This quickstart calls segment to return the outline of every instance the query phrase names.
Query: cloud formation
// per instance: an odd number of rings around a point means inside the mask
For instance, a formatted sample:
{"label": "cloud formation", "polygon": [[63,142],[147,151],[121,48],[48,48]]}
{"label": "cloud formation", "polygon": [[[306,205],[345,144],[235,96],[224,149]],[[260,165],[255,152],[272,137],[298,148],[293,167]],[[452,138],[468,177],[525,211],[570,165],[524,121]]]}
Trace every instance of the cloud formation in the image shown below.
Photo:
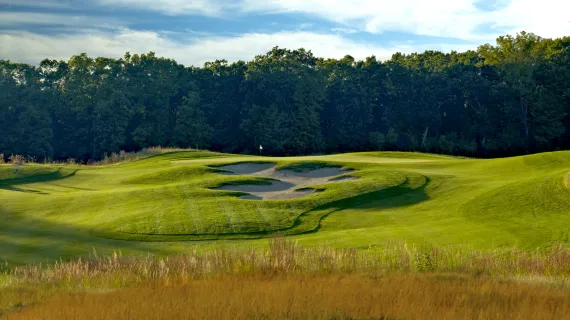
{"label": "cloud formation", "polygon": [[380,33],[388,31],[395,31],[427,36],[450,37],[473,41],[487,40],[507,32],[512,33],[524,30],[536,33],[545,37],[555,37],[570,34],[570,20],[567,13],[570,12],[570,1],[554,0],[496,0],[492,10],[484,10],[478,5],[484,0],[403,0],[399,1],[387,0],[216,0],[209,1],[205,0],[96,0],[105,5],[117,5],[141,9],[153,10],[171,14],[200,14],[222,16],[251,13],[266,14],[291,13],[300,13],[313,16],[343,25],[345,27],[371,33]]}
{"label": "cloud formation", "polygon": [[96,0],[100,5],[107,6],[112,6],[125,7],[130,9],[149,10],[157,11],[172,15],[187,14],[199,14],[213,16],[220,16],[223,12],[227,12],[235,10],[240,2],[229,0],[193,0],[189,1],[185,0]]}
{"label": "cloud formation", "polygon": [[26,26],[43,25],[88,28],[118,28],[123,22],[119,19],[110,17],[92,16],[80,14],[46,13],[32,12],[0,12],[0,27],[3,27],[13,29],[19,28],[24,25]]}
{"label": "cloud formation", "polygon": [[[186,65],[201,65],[205,62],[223,58],[231,61],[252,59],[256,54],[263,54],[275,46],[293,49],[302,47],[313,51],[315,55],[327,58],[339,58],[347,54],[359,59],[373,55],[382,60],[387,59],[395,52],[420,52],[427,49],[444,51],[474,49],[480,44],[493,41],[498,35],[511,34],[524,30],[546,37],[558,37],[570,34],[570,18],[566,17],[570,9],[570,1],[541,0],[539,4],[532,0],[399,0],[191,0],[0,0],[0,11],[7,6],[34,7],[30,12],[5,10],[0,12],[0,58],[36,64],[45,58],[68,59],[71,55],[86,52],[92,56],[121,57],[126,51],[139,52],[155,51],[158,55],[175,59]],[[282,14],[296,14],[309,18],[299,22],[298,27],[280,31],[277,22],[254,25],[244,33],[222,36],[199,32],[182,33],[174,30],[144,30],[144,20],[138,21],[134,10],[147,10],[166,19],[165,28],[172,14],[193,19],[193,15],[214,17],[221,24],[237,17],[243,20],[258,16],[278,18]],[[422,38],[421,45],[410,41],[405,37],[396,42],[373,42],[374,35],[393,32]],[[124,15],[96,16],[92,8],[105,8],[106,12],[120,11]],[[57,32],[37,32],[44,25],[57,27]],[[320,33],[322,20],[327,20],[329,33]],[[429,36],[439,37],[439,42],[429,43]],[[21,26],[36,27],[27,29]],[[464,43],[459,45],[457,39]]]}
{"label": "cloud formation", "polygon": [[293,32],[279,32],[271,34],[250,33],[235,37],[219,37],[213,36],[190,39],[186,42],[175,41],[159,33],[125,29],[117,33],[111,33],[95,31],[83,34],[55,35],[42,35],[26,32],[16,32],[0,35],[0,57],[6,57],[18,61],[36,64],[46,58],[66,60],[74,54],[86,52],[91,56],[122,57],[125,52],[142,53],[153,51],[158,55],[174,59],[181,64],[200,66],[205,62],[220,59],[225,59],[231,62],[239,60],[249,60],[268,51],[275,46],[292,49],[303,48],[310,50],[317,56],[328,58],[341,58],[348,53],[358,60],[373,55],[382,60],[389,59],[394,52],[408,53],[430,49],[445,51],[475,49],[473,45],[429,44],[418,46],[411,44],[398,44],[383,46],[359,42],[334,34],[321,34],[303,31]]}

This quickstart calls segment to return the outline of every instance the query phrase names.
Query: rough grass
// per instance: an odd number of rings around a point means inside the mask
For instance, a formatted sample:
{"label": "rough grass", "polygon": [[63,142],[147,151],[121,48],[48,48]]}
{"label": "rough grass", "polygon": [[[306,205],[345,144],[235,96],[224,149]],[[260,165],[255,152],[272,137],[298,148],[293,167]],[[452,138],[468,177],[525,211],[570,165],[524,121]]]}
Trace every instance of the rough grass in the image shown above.
{"label": "rough grass", "polygon": [[[370,246],[384,247],[389,240],[404,240],[410,243],[429,243],[436,246],[466,244],[478,249],[508,248],[515,246],[530,249],[549,246],[555,242],[568,244],[569,236],[565,226],[570,224],[570,190],[564,187],[564,178],[570,167],[570,152],[557,152],[510,158],[485,160],[467,159],[412,153],[386,152],[358,153],[308,157],[264,157],[231,155],[202,151],[168,151],[131,161],[105,166],[78,165],[58,166],[24,164],[16,174],[13,166],[0,165],[0,258],[18,264],[83,255],[94,247],[105,254],[119,248],[126,254],[146,252],[167,256],[198,244],[204,250],[223,244],[264,247],[264,238],[278,234],[290,236],[301,244],[309,246],[325,242],[337,247],[366,248]],[[216,174],[216,167],[240,162],[275,162],[278,168],[312,168],[318,166],[339,166],[355,169],[350,174],[359,180],[311,186],[321,191],[302,198],[289,200],[255,201],[239,199],[241,192],[213,190],[220,185],[238,183],[264,183],[260,178]]]}
{"label": "rough grass", "polygon": [[129,318],[162,319],[166,318],[219,319],[266,319],[361,319],[365,318],[410,319],[511,319],[528,318],[531,314],[533,319],[561,319],[570,312],[570,249],[558,244],[549,249],[528,251],[519,249],[486,251],[452,247],[441,248],[394,243],[382,250],[375,249],[359,250],[328,247],[302,247],[280,238],[269,241],[267,248],[222,248],[202,252],[196,249],[187,253],[164,258],[149,256],[134,257],[117,254],[101,257],[95,251],[89,258],[41,266],[33,265],[6,269],[0,293],[0,314],[9,319],[92,319]]}
{"label": "rough grass", "polygon": [[203,279],[214,275],[262,273],[277,274],[322,274],[344,272],[435,273],[458,273],[472,275],[482,275],[506,279],[538,279],[565,287],[570,286],[570,249],[560,244],[555,244],[551,248],[539,250],[506,249],[489,251],[474,250],[467,247],[435,247],[428,245],[417,246],[403,242],[393,242],[388,244],[386,248],[354,249],[340,249],[328,246],[312,247],[304,247],[280,237],[269,241],[267,247],[259,248],[224,247],[202,251],[196,245],[191,252],[163,257],[150,255],[126,256],[115,251],[112,256],[99,256],[95,250],[87,257],[68,261],[62,260],[46,264],[33,264],[22,266],[3,265],[0,271],[4,271],[1,285],[35,284],[39,285],[54,284],[65,287],[106,287],[174,278]]}
{"label": "rough grass", "polygon": [[557,319],[564,319],[570,312],[570,291],[518,283],[508,283],[480,277],[463,277],[451,275],[419,275],[377,277],[373,275],[347,274],[338,275],[273,277],[265,275],[223,277],[204,281],[188,281],[182,280],[154,283],[146,286],[109,292],[62,294],[41,304],[27,307],[21,304],[14,307],[18,312],[8,313],[5,319],[327,319]]}

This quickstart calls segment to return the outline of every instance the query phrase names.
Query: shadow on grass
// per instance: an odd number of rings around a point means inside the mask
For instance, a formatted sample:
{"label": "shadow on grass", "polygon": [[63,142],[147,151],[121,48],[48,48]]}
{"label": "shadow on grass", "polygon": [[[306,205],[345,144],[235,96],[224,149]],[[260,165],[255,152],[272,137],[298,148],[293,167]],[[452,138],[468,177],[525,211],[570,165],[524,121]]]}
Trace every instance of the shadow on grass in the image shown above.
{"label": "shadow on grass", "polygon": [[158,254],[161,255],[172,254],[168,246],[156,247],[149,247],[139,242],[99,238],[95,236],[86,228],[58,222],[47,221],[40,218],[26,217],[21,214],[10,212],[0,206],[0,220],[4,222],[0,226],[0,261],[7,261],[10,267],[31,263],[47,262],[51,263],[60,258],[64,260],[75,259],[81,256],[87,256],[94,251],[104,254],[110,254],[115,250],[120,251]]}
{"label": "shadow on grass", "polygon": [[17,187],[22,185],[41,182],[52,181],[56,181],[61,180],[75,176],[75,175],[78,170],[75,170],[68,173],[59,168],[57,171],[50,173],[46,174],[27,177],[18,178],[3,180],[0,181],[0,189],[8,190],[9,191],[22,192],[40,194],[49,194],[38,190],[28,189]]}
{"label": "shadow on grass", "polygon": [[330,215],[341,210],[354,209],[371,209],[382,210],[413,205],[430,199],[425,190],[432,179],[425,177],[425,183],[415,189],[411,186],[408,179],[403,183],[399,185],[353,197],[343,199],[320,206],[304,213],[299,216],[292,227],[278,232],[281,234],[288,235],[304,234],[318,232],[321,227],[321,221]]}

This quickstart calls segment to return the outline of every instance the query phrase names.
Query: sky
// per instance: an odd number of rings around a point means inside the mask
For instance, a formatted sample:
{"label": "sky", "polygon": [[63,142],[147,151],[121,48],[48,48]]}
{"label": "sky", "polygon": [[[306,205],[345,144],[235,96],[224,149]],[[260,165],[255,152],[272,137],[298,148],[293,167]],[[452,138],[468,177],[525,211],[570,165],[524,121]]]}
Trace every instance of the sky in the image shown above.
{"label": "sky", "polygon": [[465,51],[486,43],[494,44],[497,36],[525,31],[552,38],[570,35],[570,1],[565,0],[309,0],[33,0],[0,0],[0,58],[38,65],[44,58],[68,60],[72,55],[84,52],[93,57],[123,57],[125,52],[138,53],[155,52],[157,56],[171,58],[184,65],[202,66],[205,62],[223,58],[229,61],[250,60],[276,46],[289,49],[306,48],[319,57],[340,58],[348,54],[359,60],[374,55],[380,60],[388,60],[395,52],[408,53],[430,50],[451,51]]}

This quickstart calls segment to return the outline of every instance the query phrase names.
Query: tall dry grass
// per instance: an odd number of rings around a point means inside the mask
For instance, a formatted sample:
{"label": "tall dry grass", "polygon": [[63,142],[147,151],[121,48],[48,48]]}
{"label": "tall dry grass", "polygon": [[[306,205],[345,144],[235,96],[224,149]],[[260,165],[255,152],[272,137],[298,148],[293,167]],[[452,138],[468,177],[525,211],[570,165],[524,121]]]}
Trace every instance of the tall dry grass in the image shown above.
{"label": "tall dry grass", "polygon": [[455,273],[496,277],[522,280],[545,281],[562,286],[570,285],[570,249],[561,244],[554,245],[547,249],[530,251],[516,249],[488,251],[481,251],[458,247],[437,248],[439,247],[409,245],[404,242],[395,242],[388,244],[386,248],[361,250],[328,247],[306,248],[281,238],[269,240],[269,246],[265,249],[254,248],[244,249],[221,248],[204,252],[194,249],[188,252],[167,257],[143,256],[124,256],[117,252],[110,256],[99,256],[95,251],[88,257],[70,261],[60,261],[47,265],[32,265],[13,267],[6,265],[1,267],[6,277],[8,284],[69,283],[76,287],[110,286],[117,287],[132,283],[138,283],[171,278],[192,279],[203,279],[222,274],[315,274],[372,272],[383,273]]}
{"label": "tall dry grass", "polygon": [[206,280],[186,280],[180,279],[156,282],[144,286],[108,292],[62,294],[41,304],[28,306],[16,305],[14,312],[7,314],[6,319],[564,319],[570,316],[570,291],[536,285],[497,281],[486,277],[423,274],[409,275],[376,276],[367,274],[341,274],[320,275],[228,275]]}
{"label": "tall dry grass", "polygon": [[457,247],[438,248],[429,246],[414,246],[401,242],[390,243],[383,249],[354,250],[329,247],[305,248],[283,238],[271,239],[266,249],[240,249],[224,248],[203,252],[196,249],[182,254],[166,257],[144,256],[123,256],[118,252],[111,256],[100,256],[94,251],[90,256],[72,261],[60,261],[47,265],[31,265],[15,267],[3,264],[0,279],[0,314],[10,319],[165,319],[361,319],[530,319],[561,319],[570,314],[570,249],[558,243],[547,249],[529,251],[514,249],[508,250],[480,251]]}

